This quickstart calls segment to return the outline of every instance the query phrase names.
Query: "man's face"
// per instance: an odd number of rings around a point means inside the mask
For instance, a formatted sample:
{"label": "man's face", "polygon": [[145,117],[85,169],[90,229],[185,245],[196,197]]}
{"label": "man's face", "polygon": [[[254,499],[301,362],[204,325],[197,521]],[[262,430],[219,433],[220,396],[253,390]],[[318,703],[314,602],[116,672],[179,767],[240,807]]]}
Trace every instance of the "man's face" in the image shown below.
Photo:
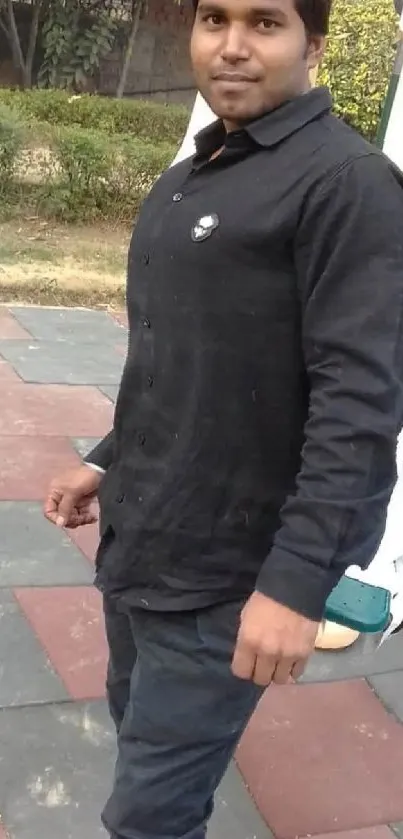
{"label": "man's face", "polygon": [[191,55],[195,77],[198,88],[216,115],[224,120],[228,131],[256,118],[309,89],[309,72],[320,60],[324,46],[324,39],[320,37],[307,37],[304,25],[294,6],[294,0],[204,0],[199,0],[191,41]]}

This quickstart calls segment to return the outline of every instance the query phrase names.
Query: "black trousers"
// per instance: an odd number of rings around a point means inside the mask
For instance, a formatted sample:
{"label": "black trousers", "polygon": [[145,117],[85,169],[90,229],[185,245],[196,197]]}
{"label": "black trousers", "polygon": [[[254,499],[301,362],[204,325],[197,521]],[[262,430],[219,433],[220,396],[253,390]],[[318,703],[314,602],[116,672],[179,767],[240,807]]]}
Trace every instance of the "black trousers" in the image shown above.
{"label": "black trousers", "polygon": [[230,668],[242,603],[230,603],[190,612],[152,612],[130,608],[121,601],[106,598],[104,602],[106,629],[110,652],[107,687],[110,710],[118,733],[118,755],[113,790],[103,812],[103,822],[114,839],[204,839],[208,820],[212,813],[214,793],[229,763],[239,739],[261,695],[261,689],[252,684],[235,678]]}

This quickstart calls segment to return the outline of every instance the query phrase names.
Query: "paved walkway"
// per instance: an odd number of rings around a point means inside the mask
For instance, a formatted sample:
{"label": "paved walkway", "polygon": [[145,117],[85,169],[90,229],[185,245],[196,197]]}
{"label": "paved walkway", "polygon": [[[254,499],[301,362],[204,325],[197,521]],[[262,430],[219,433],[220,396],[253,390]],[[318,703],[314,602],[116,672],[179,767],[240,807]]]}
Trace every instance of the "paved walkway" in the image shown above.
{"label": "paved walkway", "polygon": [[[99,595],[91,586],[97,534],[95,526],[72,533],[57,531],[42,518],[41,503],[50,478],[61,469],[79,463],[79,456],[109,429],[127,340],[124,325],[104,312],[14,307],[0,310],[0,682],[0,839],[94,839],[105,836],[97,817],[110,786],[114,757],[114,738],[103,698],[105,651]],[[358,648],[350,653],[314,656],[305,685],[268,691],[240,747],[237,759],[260,813],[246,791],[238,769],[234,765],[219,791],[217,812],[209,834],[210,839],[285,839],[332,834],[335,839],[392,839],[393,831],[403,837],[403,775],[403,633],[387,643],[375,657],[365,657]]]}

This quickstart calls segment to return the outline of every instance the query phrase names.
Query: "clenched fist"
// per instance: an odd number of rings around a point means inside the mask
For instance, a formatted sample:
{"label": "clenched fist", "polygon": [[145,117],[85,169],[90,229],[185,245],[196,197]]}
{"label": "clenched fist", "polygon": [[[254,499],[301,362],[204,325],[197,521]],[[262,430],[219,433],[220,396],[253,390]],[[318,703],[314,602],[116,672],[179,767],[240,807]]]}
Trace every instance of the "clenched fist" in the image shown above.
{"label": "clenched fist", "polygon": [[44,514],[47,519],[59,527],[74,528],[95,522],[97,518],[92,508],[92,503],[96,495],[103,475],[84,464],[77,468],[69,471],[52,481],[44,505]]}
{"label": "clenched fist", "polygon": [[232,663],[233,673],[239,678],[252,681],[261,686],[266,686],[271,683],[286,684],[300,677],[304,671],[308,658],[313,651],[319,624],[272,600],[268,597],[256,591],[246,603],[241,616],[241,622]]}

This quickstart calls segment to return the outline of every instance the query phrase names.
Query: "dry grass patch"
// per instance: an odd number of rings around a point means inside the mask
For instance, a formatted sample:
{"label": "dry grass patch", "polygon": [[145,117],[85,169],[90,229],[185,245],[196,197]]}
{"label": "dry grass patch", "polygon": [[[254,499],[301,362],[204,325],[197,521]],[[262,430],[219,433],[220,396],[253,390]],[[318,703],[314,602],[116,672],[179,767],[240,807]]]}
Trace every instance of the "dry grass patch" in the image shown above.
{"label": "dry grass patch", "polygon": [[68,305],[123,305],[127,252],[130,231],[123,227],[115,228],[108,226],[57,225],[38,218],[27,218],[20,220],[7,221],[1,224],[0,250],[0,301],[17,300],[23,302]]}

